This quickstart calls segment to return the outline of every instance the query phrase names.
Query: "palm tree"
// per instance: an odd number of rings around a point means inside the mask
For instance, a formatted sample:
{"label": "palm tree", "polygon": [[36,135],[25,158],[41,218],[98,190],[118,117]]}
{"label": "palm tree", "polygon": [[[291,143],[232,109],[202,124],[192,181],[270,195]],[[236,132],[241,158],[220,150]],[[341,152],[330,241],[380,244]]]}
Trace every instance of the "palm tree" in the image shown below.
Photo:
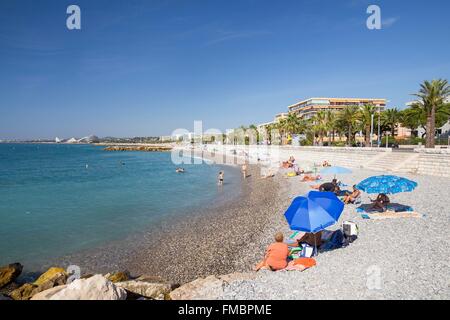
{"label": "palm tree", "polygon": [[330,132],[331,136],[331,142],[334,143],[335,141],[335,135],[337,127],[337,121],[336,112],[329,110],[326,113],[327,126],[327,130]]}
{"label": "palm tree", "polygon": [[436,114],[436,110],[444,105],[446,99],[450,94],[450,86],[447,80],[439,79],[438,80],[426,81],[420,85],[421,88],[417,94],[413,94],[419,99],[415,104],[415,106],[424,110],[426,114],[426,148],[435,148]]}
{"label": "palm tree", "polygon": [[391,108],[393,109],[388,109],[383,112],[382,115],[382,121],[385,126],[389,128],[390,131],[392,136],[395,137],[395,131],[397,127],[401,120],[401,115],[400,111],[396,108]]}
{"label": "palm tree", "polygon": [[359,117],[359,107],[357,106],[349,106],[339,113],[338,118],[339,124],[343,129],[346,133],[347,137],[347,145],[351,145],[354,139],[355,131],[353,131],[357,128]]}
{"label": "palm tree", "polygon": [[376,110],[375,106],[368,104],[369,105],[364,105],[360,110],[360,114],[359,112],[361,124],[364,130],[365,134],[365,145],[366,147],[370,147],[371,142],[372,122],[372,117],[374,114]]}
{"label": "palm tree", "polygon": [[326,135],[327,131],[327,120],[326,113],[323,111],[319,111],[313,116],[312,120],[312,124],[315,132],[317,132],[319,136],[320,145],[323,145],[324,137]]}

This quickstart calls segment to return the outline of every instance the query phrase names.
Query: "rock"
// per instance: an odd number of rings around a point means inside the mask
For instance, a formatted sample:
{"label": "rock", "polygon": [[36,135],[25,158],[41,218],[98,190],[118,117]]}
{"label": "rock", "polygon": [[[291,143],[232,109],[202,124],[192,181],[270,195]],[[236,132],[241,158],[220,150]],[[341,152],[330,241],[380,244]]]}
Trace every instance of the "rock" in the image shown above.
{"label": "rock", "polygon": [[11,292],[10,295],[14,300],[27,300],[39,293],[47,290],[57,286],[64,285],[67,279],[67,275],[63,268],[59,268],[53,267],[44,273],[33,283],[27,283],[16,289]]}
{"label": "rock", "polygon": [[0,268],[0,288],[1,288],[7,285],[16,279],[21,273],[23,269],[23,266],[19,263],[14,263]]}
{"label": "rock", "polygon": [[147,298],[156,299],[161,299],[161,295],[164,298],[171,290],[171,285],[162,283],[154,283],[142,281],[131,280],[128,281],[116,283],[116,285],[124,289],[133,293]]}
{"label": "rock", "polygon": [[125,300],[127,296],[126,291],[122,288],[118,287],[101,275],[95,275],[87,279],[77,279],[55,294],[49,298],[52,300]]}
{"label": "rock", "polygon": [[129,276],[128,273],[124,272],[116,272],[111,274],[106,277],[107,279],[114,283],[121,282],[123,282],[129,280]]}
{"label": "rock", "polygon": [[38,286],[47,285],[47,286],[51,283],[55,284],[50,287],[50,288],[58,285],[66,284],[65,283],[67,279],[67,274],[63,268],[53,267],[49,269],[38,278],[33,284],[37,285]]}
{"label": "rock", "polygon": [[60,291],[66,288],[68,286],[66,285],[60,285],[62,286],[57,286],[50,289],[45,290],[36,294],[32,296],[31,300],[50,300],[51,297]]}
{"label": "rock", "polygon": [[214,300],[223,295],[223,288],[225,284],[225,281],[215,276],[209,276],[206,278],[200,278],[193,281],[189,283],[183,285],[173,291],[169,295],[170,299],[175,300]]}
{"label": "rock", "polygon": [[38,290],[38,286],[35,285],[30,283],[26,283],[17,289],[13,290],[10,294],[11,295],[9,296],[15,300],[27,300],[31,298],[34,294],[38,293],[37,288]]}

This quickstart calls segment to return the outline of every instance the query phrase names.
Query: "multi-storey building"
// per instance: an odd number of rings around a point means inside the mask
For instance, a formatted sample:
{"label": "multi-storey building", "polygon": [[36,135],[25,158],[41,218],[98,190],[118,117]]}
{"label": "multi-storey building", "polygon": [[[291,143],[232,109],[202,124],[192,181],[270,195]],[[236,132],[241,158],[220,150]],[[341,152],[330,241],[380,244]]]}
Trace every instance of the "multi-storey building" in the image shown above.
{"label": "multi-storey building", "polygon": [[288,108],[289,113],[295,113],[300,117],[305,119],[309,119],[313,117],[318,111],[339,111],[344,109],[350,106],[361,106],[369,104],[377,107],[381,111],[385,109],[387,103],[387,99],[374,99],[352,98],[311,98],[297,103],[290,106]]}

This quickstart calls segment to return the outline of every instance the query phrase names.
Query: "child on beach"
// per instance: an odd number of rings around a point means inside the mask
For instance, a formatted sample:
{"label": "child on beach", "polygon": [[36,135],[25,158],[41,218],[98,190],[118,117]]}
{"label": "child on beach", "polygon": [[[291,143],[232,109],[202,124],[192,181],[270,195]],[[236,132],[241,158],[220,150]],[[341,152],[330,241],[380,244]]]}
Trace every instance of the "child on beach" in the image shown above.
{"label": "child on beach", "polygon": [[222,171],[220,171],[218,177],[218,185],[223,185],[224,177],[224,172]]}
{"label": "child on beach", "polygon": [[243,164],[241,169],[243,176],[244,179],[247,178],[247,164]]}
{"label": "child on beach", "polygon": [[287,264],[287,259],[289,255],[289,249],[287,244],[283,243],[284,238],[282,233],[278,232],[275,236],[275,241],[277,242],[271,244],[268,248],[266,252],[264,260],[259,263],[253,270],[257,271],[262,269],[275,271],[280,270],[286,268]]}

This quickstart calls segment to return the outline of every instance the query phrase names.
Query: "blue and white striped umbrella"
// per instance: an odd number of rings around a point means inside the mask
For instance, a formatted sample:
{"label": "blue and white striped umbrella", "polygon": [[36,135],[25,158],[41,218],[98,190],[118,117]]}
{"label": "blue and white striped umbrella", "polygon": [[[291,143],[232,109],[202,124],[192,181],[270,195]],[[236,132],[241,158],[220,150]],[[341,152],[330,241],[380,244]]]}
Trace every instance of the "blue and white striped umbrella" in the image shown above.
{"label": "blue and white striped umbrella", "polygon": [[366,179],[361,182],[356,186],[358,189],[370,194],[378,194],[382,193],[387,194],[395,194],[405,192],[411,192],[419,185],[415,182],[405,178],[391,175],[383,175],[381,176],[374,176]]}

